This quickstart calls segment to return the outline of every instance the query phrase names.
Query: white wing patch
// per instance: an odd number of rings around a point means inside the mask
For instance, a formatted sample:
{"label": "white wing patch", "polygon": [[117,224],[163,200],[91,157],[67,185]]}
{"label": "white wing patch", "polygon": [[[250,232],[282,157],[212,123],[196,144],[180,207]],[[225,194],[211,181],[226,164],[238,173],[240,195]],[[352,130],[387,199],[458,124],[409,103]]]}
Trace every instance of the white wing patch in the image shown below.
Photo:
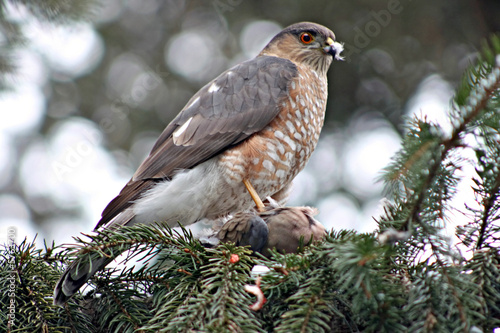
{"label": "white wing patch", "polygon": [[186,110],[187,109],[194,105],[200,98],[199,96],[194,100],[190,103],[190,104],[186,106]]}
{"label": "white wing patch", "polygon": [[173,141],[175,145],[179,145],[183,144],[180,142],[183,141],[178,138],[185,132],[193,118],[194,117],[190,117],[185,123],[174,131],[173,136]]}
{"label": "white wing patch", "polygon": [[220,85],[219,87],[215,82],[213,83],[211,83],[213,84],[209,87],[208,92],[211,93],[218,91],[220,89]]}

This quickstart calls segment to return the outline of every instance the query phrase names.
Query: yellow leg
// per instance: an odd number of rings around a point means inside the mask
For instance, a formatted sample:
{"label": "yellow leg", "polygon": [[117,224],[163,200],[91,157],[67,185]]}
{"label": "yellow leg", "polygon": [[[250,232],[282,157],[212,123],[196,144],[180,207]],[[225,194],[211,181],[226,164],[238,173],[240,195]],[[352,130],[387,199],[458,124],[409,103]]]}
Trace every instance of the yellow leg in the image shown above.
{"label": "yellow leg", "polygon": [[265,210],[264,204],[263,203],[256,191],[252,185],[249,180],[245,179],[244,178],[243,182],[245,186],[255,203],[258,211],[261,212]]}

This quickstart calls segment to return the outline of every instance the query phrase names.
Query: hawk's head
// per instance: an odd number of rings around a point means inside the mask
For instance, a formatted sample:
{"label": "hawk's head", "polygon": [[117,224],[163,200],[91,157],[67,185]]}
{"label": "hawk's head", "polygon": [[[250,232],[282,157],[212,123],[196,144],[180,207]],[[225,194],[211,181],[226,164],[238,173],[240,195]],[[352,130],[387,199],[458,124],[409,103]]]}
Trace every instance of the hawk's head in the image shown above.
{"label": "hawk's head", "polygon": [[343,45],[335,41],[335,36],[333,32],[324,26],[315,23],[307,22],[302,22],[289,26],[276,35],[262,51],[260,55],[269,55],[278,57],[288,59],[298,64],[305,64],[310,66],[321,74],[325,74],[329,67],[333,59],[340,60],[344,60],[340,54],[343,50]]}

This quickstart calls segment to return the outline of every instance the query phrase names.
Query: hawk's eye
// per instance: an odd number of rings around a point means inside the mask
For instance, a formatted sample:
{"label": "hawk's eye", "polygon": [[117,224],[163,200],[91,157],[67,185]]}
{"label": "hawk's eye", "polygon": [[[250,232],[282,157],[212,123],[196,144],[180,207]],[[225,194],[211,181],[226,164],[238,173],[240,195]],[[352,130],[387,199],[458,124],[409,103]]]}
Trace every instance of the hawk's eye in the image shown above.
{"label": "hawk's eye", "polygon": [[300,35],[300,40],[305,44],[309,44],[314,41],[314,40],[313,36],[309,33],[305,32]]}

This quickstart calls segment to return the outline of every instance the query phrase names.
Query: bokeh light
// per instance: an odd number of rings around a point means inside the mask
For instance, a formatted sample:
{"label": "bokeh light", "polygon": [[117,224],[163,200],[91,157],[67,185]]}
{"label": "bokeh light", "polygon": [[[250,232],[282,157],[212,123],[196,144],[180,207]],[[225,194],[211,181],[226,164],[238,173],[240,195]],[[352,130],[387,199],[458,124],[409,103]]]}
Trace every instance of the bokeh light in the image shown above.
{"label": "bokeh light", "polygon": [[166,61],[170,70],[188,79],[197,82],[203,82],[213,78],[222,70],[225,60],[219,49],[219,44],[209,35],[202,32],[186,31],[174,36],[168,46],[165,53]]}
{"label": "bokeh light", "polygon": [[0,132],[13,136],[25,134],[29,132],[35,131],[43,119],[44,107],[45,99],[42,93],[38,87],[31,85],[23,85],[14,91],[4,92],[0,97],[0,110],[2,110],[0,125]]}
{"label": "bokeh light", "polygon": [[240,42],[241,48],[244,54],[248,58],[252,58],[256,56],[267,44],[282,28],[278,23],[271,21],[253,21],[244,27],[241,33]]}
{"label": "bokeh light", "polygon": [[448,111],[451,106],[451,99],[453,95],[453,90],[450,84],[437,74],[433,74],[423,80],[420,84],[413,98],[409,101],[407,114],[411,117],[416,116],[421,119],[425,118],[432,122],[439,124],[445,133],[451,134],[452,125],[449,120]]}
{"label": "bokeh light", "polygon": [[398,133],[389,127],[382,127],[382,128],[370,131],[356,133],[351,136],[346,143],[343,160],[345,164],[344,167],[345,172],[344,185],[349,191],[356,194],[361,198],[377,197],[381,195],[383,190],[383,183],[377,181],[384,167],[388,165],[392,156],[399,150],[401,138]]}
{"label": "bokeh light", "polygon": [[[37,51],[44,57],[48,64],[55,73],[64,75],[64,77],[75,77],[84,75],[94,69],[100,62],[104,54],[104,44],[100,36],[90,24],[80,24],[71,27],[61,26],[54,27],[48,24],[41,25],[33,23],[25,25],[25,34],[29,39],[33,49]],[[62,76],[55,76],[59,78]]]}
{"label": "bokeh light", "polygon": [[10,137],[0,132],[0,188],[1,188],[7,185],[9,181],[13,178],[13,172],[14,162],[16,159],[16,152],[14,151],[12,143]]}

